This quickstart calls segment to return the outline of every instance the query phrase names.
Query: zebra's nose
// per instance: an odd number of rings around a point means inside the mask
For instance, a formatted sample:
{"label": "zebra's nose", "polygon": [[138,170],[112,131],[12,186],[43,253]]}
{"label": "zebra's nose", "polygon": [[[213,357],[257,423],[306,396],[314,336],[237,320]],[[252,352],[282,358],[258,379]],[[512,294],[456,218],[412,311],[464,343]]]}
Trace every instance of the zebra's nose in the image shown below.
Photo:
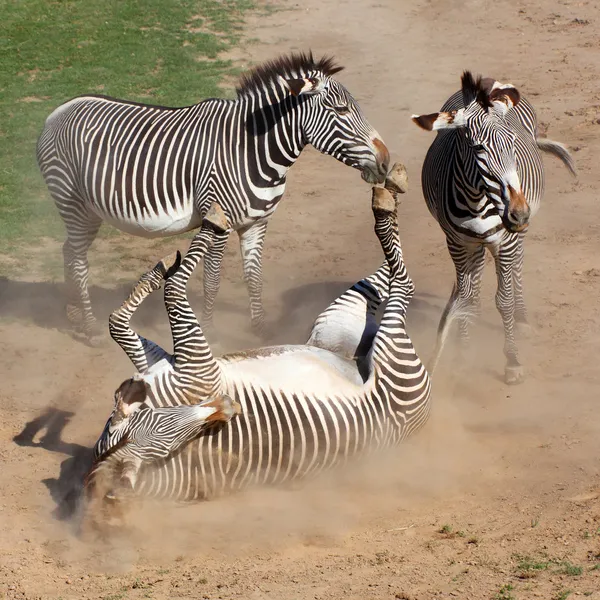
{"label": "zebra's nose", "polygon": [[509,195],[510,199],[508,209],[509,220],[515,225],[517,229],[522,229],[528,224],[531,212],[530,207],[524,195],[521,191],[517,191],[513,188],[509,186]]}

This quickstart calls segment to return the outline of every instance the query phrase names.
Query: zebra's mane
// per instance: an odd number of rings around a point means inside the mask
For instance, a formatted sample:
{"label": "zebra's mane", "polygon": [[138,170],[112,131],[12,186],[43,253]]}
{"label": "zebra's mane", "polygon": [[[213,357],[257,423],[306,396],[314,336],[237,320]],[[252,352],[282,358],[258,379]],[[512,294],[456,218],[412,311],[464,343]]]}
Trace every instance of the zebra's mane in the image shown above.
{"label": "zebra's mane", "polygon": [[250,92],[263,88],[278,80],[279,77],[290,78],[299,78],[315,72],[319,72],[326,76],[331,76],[341,71],[344,67],[337,65],[334,58],[327,55],[316,61],[311,50],[307,53],[302,52],[285,55],[257,66],[242,76],[236,90],[238,97]]}
{"label": "zebra's mane", "polygon": [[463,103],[466,108],[475,99],[486,112],[492,105],[489,97],[495,79],[488,78],[484,78],[480,75],[475,79],[470,71],[467,70],[463,72],[461,79],[461,86],[463,98]]}

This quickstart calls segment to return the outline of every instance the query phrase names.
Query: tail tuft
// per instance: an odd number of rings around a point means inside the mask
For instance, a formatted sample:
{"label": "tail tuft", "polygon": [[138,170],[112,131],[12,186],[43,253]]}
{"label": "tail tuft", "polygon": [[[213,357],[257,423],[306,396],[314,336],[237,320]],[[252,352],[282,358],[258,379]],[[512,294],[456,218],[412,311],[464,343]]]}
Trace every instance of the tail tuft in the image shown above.
{"label": "tail tuft", "polygon": [[577,173],[574,161],[567,147],[561,143],[545,138],[538,138],[536,141],[538,148],[542,151],[551,154],[560,159],[574,177],[577,177]]}

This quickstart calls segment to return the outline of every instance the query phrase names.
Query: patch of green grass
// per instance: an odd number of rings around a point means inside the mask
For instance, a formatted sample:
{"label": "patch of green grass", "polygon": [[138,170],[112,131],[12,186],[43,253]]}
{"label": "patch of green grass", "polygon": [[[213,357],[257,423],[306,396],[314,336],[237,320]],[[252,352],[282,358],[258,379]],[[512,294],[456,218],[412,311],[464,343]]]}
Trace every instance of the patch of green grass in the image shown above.
{"label": "patch of green grass", "polygon": [[572,593],[571,590],[561,590],[561,591],[557,593],[553,600],[566,600],[571,593]]}
{"label": "patch of green grass", "polygon": [[440,528],[439,533],[442,534],[448,535],[449,534],[452,532],[452,528],[450,525],[446,524],[447,525],[444,525]]}
{"label": "patch of green grass", "polygon": [[583,568],[580,566],[574,565],[567,561],[561,563],[559,571],[562,575],[563,574],[570,576],[580,576],[583,572]]}
{"label": "patch of green grass", "polygon": [[[240,38],[243,12],[252,7],[252,0],[165,0],[88,2],[84,0],[29,0],[25,2],[3,2],[0,26],[0,70],[4,75],[0,84],[0,157],[0,254],[16,254],[22,246],[34,245],[40,236],[63,240],[64,228],[37,167],[34,148],[46,117],[60,104],[79,94],[98,93],[143,102],[179,106],[193,104],[205,98],[224,95],[219,85],[223,78],[237,73],[231,63],[218,58],[220,52],[233,46]],[[103,235],[115,235],[113,230],[103,228]]]}
{"label": "patch of green grass", "polygon": [[513,555],[517,562],[516,568],[518,572],[518,576],[523,579],[535,577],[539,571],[547,570],[550,566],[550,561],[532,557],[527,555]]}
{"label": "patch of green grass", "polygon": [[515,600],[515,596],[511,593],[514,588],[511,584],[507,584],[503,586],[499,590],[494,597],[495,600]]}

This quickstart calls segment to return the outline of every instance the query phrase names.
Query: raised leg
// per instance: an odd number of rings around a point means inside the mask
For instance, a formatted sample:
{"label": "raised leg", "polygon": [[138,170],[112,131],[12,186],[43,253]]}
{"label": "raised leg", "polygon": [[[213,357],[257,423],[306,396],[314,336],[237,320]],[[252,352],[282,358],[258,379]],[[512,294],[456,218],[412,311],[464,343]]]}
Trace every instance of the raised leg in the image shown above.
{"label": "raised leg", "polygon": [[130,325],[131,318],[146,297],[161,287],[163,281],[171,276],[179,267],[181,258],[178,252],[170,255],[162,260],[152,269],[143,275],[134,287],[129,296],[121,306],[109,316],[109,331],[111,336],[123,349],[138,371],[143,372],[162,359],[172,360],[172,356],[155,343],[143,337],[133,330]]}
{"label": "raised leg", "polygon": [[[398,427],[393,434],[400,439],[410,430],[416,429],[426,421],[429,413],[429,403],[430,385],[428,373],[417,355],[406,329],[406,311],[414,292],[414,286],[403,261],[394,200],[386,189],[374,188],[372,209],[375,217],[375,230],[389,266],[389,295],[379,328],[373,344],[371,363],[374,383],[377,387],[377,394],[381,402],[387,403],[397,416]],[[404,426],[409,418],[411,423]]]}
{"label": "raised leg", "polygon": [[514,332],[515,320],[515,290],[513,273],[517,256],[515,245],[504,244],[493,251],[496,267],[497,281],[496,306],[502,318],[505,338],[504,347],[504,353],[507,360],[505,370],[505,383],[510,384],[522,383],[524,377],[524,370],[518,359],[518,349],[516,344]]}
{"label": "raised leg", "polygon": [[196,317],[188,301],[186,290],[187,283],[193,271],[206,254],[215,241],[223,241],[230,234],[226,216],[218,205],[213,204],[205,216],[200,230],[193,239],[187,252],[177,272],[166,281],[164,296],[173,338],[174,369],[180,380],[180,392],[185,396],[189,394],[197,399],[205,395],[216,393],[220,388],[220,371]]}
{"label": "raised leg", "polygon": [[366,357],[369,352],[378,329],[375,314],[381,303],[387,299],[389,291],[389,266],[387,260],[373,275],[356,283],[339,297],[317,317],[310,334],[307,344],[326,349],[350,359]]}
{"label": "raised leg", "polygon": [[251,321],[252,327],[257,334],[263,333],[264,327],[264,310],[262,302],[262,256],[264,243],[267,227],[267,221],[265,220],[256,223],[247,228],[240,230],[238,233],[240,241],[240,248],[243,262],[244,278],[248,291],[250,302]]}
{"label": "raised leg", "polygon": [[213,240],[211,247],[204,258],[204,277],[203,284],[204,296],[202,320],[202,327],[207,331],[214,329],[213,318],[215,300],[219,290],[223,256],[229,235],[221,235]]}

